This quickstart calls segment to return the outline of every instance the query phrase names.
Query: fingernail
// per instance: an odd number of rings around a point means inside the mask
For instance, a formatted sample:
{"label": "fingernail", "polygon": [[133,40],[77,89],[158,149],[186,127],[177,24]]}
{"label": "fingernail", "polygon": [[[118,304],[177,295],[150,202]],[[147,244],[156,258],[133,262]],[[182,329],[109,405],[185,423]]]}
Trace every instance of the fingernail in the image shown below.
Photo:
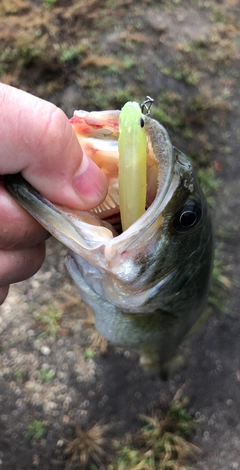
{"label": "fingernail", "polygon": [[86,209],[95,207],[101,203],[105,199],[107,192],[108,182],[106,177],[103,172],[99,169],[95,163],[84,154],[83,153],[83,158],[79,172],[75,176],[73,180],[73,186],[76,192],[84,202],[86,206]]}

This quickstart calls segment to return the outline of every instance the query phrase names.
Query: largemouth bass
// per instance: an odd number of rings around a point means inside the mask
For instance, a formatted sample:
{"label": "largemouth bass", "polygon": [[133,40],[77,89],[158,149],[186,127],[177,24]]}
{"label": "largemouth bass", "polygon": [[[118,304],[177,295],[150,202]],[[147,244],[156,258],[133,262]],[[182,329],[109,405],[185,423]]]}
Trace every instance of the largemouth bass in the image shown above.
{"label": "largemouth bass", "polygon": [[211,219],[208,206],[199,184],[191,163],[183,153],[172,146],[167,132],[161,124],[147,115],[142,115],[138,124],[146,135],[147,168],[146,173],[147,188],[146,195],[146,209],[143,215],[126,230],[122,231],[119,212],[118,163],[119,111],[89,112],[78,110],[70,121],[84,150],[107,175],[109,183],[108,195],[100,206],[88,212],[73,210],[53,204],[38,193],[19,175],[7,176],[6,187],[15,199],[55,237],[69,248],[66,265],[79,290],[82,299],[94,314],[96,327],[99,333],[108,340],[134,350],[140,354],[142,364],[147,371],[163,372],[176,353],[178,347],[198,319],[207,301],[213,261],[213,240]]}

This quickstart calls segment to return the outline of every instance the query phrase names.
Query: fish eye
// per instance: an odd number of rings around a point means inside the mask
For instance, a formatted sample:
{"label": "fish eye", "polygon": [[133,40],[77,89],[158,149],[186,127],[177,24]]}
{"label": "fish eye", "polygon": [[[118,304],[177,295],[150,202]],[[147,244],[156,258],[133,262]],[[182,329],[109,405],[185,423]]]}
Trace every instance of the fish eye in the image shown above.
{"label": "fish eye", "polygon": [[143,128],[145,124],[144,120],[141,116],[140,121],[140,127]]}
{"label": "fish eye", "polygon": [[188,231],[193,228],[198,224],[201,219],[202,213],[201,206],[199,202],[192,200],[188,200],[184,205],[178,212],[175,216],[172,222],[172,225],[176,232],[184,232]]}

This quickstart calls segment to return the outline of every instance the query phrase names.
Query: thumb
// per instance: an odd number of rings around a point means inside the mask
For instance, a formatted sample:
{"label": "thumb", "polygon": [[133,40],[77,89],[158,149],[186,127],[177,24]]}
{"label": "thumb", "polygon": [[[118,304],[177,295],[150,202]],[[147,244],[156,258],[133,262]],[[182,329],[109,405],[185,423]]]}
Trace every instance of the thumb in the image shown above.
{"label": "thumb", "polygon": [[75,208],[86,210],[97,206],[104,200],[107,190],[107,179],[97,166],[83,153],[72,127],[64,113],[54,105],[24,92],[0,83],[0,100],[1,114],[0,137],[0,174],[12,174],[21,172],[28,182],[42,194],[53,202]]}

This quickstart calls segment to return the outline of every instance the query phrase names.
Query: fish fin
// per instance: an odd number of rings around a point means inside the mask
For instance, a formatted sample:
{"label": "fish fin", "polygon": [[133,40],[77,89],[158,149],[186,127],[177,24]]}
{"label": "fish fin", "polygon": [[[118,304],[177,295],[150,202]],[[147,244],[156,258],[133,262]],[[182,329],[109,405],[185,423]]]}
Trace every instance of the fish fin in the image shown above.
{"label": "fish fin", "polygon": [[165,381],[169,379],[169,377],[176,373],[176,372],[185,368],[186,366],[186,361],[184,355],[180,352],[168,361],[161,365],[159,362],[154,362],[148,357],[142,355],[140,358],[140,363],[145,373],[151,376],[158,376]]}

